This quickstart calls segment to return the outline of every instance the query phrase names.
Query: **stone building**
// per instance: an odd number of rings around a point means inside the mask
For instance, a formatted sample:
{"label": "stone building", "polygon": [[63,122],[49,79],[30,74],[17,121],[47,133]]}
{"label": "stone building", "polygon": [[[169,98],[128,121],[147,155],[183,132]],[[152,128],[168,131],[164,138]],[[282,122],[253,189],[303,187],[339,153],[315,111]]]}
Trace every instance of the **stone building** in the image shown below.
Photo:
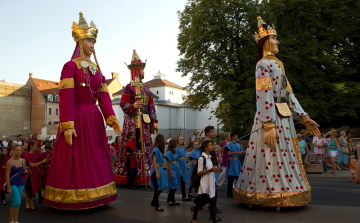
{"label": "stone building", "polygon": [[39,133],[41,139],[45,139],[49,135],[55,135],[58,127],[59,115],[59,99],[58,92],[59,88],[58,83],[59,82],[55,81],[33,78],[33,73],[29,73],[29,78],[26,84],[27,85],[32,87],[31,110],[31,132],[35,131]]}
{"label": "stone building", "polygon": [[31,87],[18,84],[8,83],[4,81],[0,81],[0,137],[3,138],[3,136],[9,136],[11,140],[15,140],[15,137],[20,134],[25,138],[30,137],[30,124],[31,92]]}

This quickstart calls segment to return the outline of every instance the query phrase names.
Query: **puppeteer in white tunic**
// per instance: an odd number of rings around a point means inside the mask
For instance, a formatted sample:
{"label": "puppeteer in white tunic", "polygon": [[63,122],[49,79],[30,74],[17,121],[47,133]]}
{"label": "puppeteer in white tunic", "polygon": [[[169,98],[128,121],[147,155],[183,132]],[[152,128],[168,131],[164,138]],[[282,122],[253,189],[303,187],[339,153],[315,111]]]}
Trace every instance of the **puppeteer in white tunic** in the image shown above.
{"label": "puppeteer in white tunic", "polygon": [[259,130],[253,133],[250,138],[244,164],[241,170],[240,175],[235,188],[234,198],[244,204],[275,207],[303,206],[309,203],[311,199],[311,189],[302,163],[300,151],[296,138],[296,134],[293,120],[298,121],[306,126],[310,133],[315,134],[318,130],[318,126],[308,115],[303,109],[295,97],[289,82],[286,77],[285,70],[281,61],[274,56],[278,51],[277,47],[279,43],[276,39],[276,31],[274,26],[269,26],[258,16],[258,25],[259,31],[255,36],[259,49],[258,48],[259,55],[255,70],[256,82],[256,106],[257,110],[255,116],[252,131]]}

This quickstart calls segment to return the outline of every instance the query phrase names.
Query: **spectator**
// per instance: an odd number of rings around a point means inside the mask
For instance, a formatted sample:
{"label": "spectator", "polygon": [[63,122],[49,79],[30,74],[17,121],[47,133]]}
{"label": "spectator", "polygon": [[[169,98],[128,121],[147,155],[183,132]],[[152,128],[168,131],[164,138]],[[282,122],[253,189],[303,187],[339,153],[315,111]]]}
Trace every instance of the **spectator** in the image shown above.
{"label": "spectator", "polygon": [[18,145],[22,146],[22,135],[20,134],[16,136],[16,141],[14,141],[15,146],[16,145]]}
{"label": "spectator", "polygon": [[189,137],[187,142],[186,145],[186,149],[185,147],[186,151],[186,152],[190,152],[192,148],[193,144],[192,140],[191,142],[191,137]]}
{"label": "spectator", "polygon": [[14,144],[13,140],[9,140],[8,144],[8,148],[10,152],[10,155],[12,155],[12,149],[14,148]]}
{"label": "spectator", "polygon": [[353,177],[355,176],[356,172],[356,165],[355,154],[352,153],[350,156],[351,157],[350,162],[350,172],[351,174],[349,180],[350,183],[353,182]]}
{"label": "spectator", "polygon": [[345,131],[341,131],[340,134],[339,144],[338,151],[338,157],[337,166],[338,170],[347,170],[346,165],[348,165],[348,153],[343,153],[343,148],[348,148],[347,141],[345,140],[346,134],[346,132]]}
{"label": "spectator", "polygon": [[195,130],[194,135],[191,140],[192,143],[196,141],[198,141],[198,132],[196,131]]}
{"label": "spectator", "polygon": [[18,218],[19,210],[21,203],[21,197],[23,192],[24,186],[24,179],[22,173],[23,171],[28,174],[28,170],[25,170],[25,160],[21,158],[20,157],[22,151],[22,147],[20,145],[16,145],[14,149],[14,156],[7,162],[6,167],[6,176],[7,190],[10,195],[11,195],[12,199],[11,207],[10,212],[10,222],[18,222]]}
{"label": "spectator", "polygon": [[314,152],[316,153],[317,157],[317,162],[318,164],[322,164],[324,151],[324,138],[323,138],[321,133],[319,133],[316,137],[315,135],[313,139],[314,147]]}
{"label": "spectator", "polygon": [[170,132],[168,135],[168,138],[166,142],[165,143],[165,152],[167,152],[168,146],[169,141],[172,139],[172,136]]}
{"label": "spectator", "polygon": [[336,175],[336,167],[335,160],[337,156],[337,151],[339,146],[338,142],[336,138],[336,132],[331,132],[330,135],[330,143],[328,147],[329,148],[328,152],[330,159],[331,164],[333,171],[330,173],[334,173],[332,174]]}
{"label": "spectator", "polygon": [[5,198],[5,191],[2,187],[6,181],[5,182],[6,171],[6,167],[7,161],[11,158],[10,156],[10,152],[7,147],[3,147],[1,148],[0,161],[0,186],[1,200],[3,205],[6,205],[7,203],[6,199]]}
{"label": "spectator", "polygon": [[302,161],[302,162],[304,166],[306,165],[305,158],[308,157],[307,159],[309,159],[309,156],[307,156],[309,153],[308,147],[305,141],[305,140],[302,139],[302,135],[301,134],[297,134],[297,138],[300,150]]}
{"label": "spectator", "polygon": [[5,137],[5,141],[2,141],[3,148],[4,147],[8,147],[9,139],[9,137]]}
{"label": "spectator", "polygon": [[311,150],[311,146],[310,145],[311,140],[310,137],[307,136],[305,131],[302,131],[301,134],[302,134],[302,138],[306,143],[309,150]]}
{"label": "spectator", "polygon": [[222,167],[222,171],[219,177],[219,180],[217,184],[218,190],[221,187],[225,180],[226,176],[226,169],[229,159],[229,157],[225,148],[226,144],[230,142],[231,137],[229,132],[225,132],[224,136],[225,138],[225,140],[219,144],[222,149],[222,161],[221,165]]}
{"label": "spectator", "polygon": [[39,148],[41,146],[41,142],[38,138],[37,140],[38,133],[35,131],[34,131],[31,138],[27,139],[26,142],[32,141],[36,141],[38,145]]}

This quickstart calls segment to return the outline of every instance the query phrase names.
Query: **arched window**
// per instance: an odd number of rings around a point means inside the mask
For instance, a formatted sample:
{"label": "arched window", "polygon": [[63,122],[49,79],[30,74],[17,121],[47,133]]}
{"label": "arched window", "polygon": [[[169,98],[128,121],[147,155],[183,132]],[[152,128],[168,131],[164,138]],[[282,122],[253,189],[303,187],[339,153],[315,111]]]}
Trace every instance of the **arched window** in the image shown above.
{"label": "arched window", "polygon": [[55,97],[55,101],[54,99],[55,102],[59,102],[59,96],[57,94]]}
{"label": "arched window", "polygon": [[159,94],[159,91],[157,91],[157,94]]}
{"label": "arched window", "polygon": [[49,94],[47,97],[48,102],[49,101],[53,101],[53,95]]}

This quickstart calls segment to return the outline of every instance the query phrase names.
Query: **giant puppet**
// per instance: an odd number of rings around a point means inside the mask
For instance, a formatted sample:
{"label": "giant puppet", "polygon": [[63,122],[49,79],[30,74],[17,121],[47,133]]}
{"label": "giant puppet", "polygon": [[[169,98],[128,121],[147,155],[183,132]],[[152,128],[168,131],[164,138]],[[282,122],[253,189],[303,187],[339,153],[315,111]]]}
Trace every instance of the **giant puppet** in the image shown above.
{"label": "giant puppet", "polygon": [[296,98],[289,82],[286,76],[283,64],[275,55],[278,51],[278,46],[279,42],[276,39],[277,34],[274,26],[269,26],[258,16],[258,27],[259,31],[255,35],[255,39],[258,45],[258,56],[255,73],[256,81],[256,106],[257,110],[254,119],[254,124],[251,131],[259,130],[251,135],[249,142],[245,160],[235,190],[234,199],[251,206],[254,205],[276,207],[280,210],[280,207],[299,206],[303,206],[309,203],[311,199],[311,188],[307,179],[298,144],[293,120],[298,121],[306,127],[310,133],[315,135],[319,132],[318,126],[303,109]]}
{"label": "giant puppet", "polygon": [[145,155],[138,157],[138,173],[133,183],[139,185],[147,185],[149,182],[151,162],[151,151],[152,143],[151,134],[158,131],[157,117],[152,95],[147,85],[143,84],[142,80],[144,77],[144,69],[147,64],[142,62],[135,50],[134,49],[131,62],[127,67],[131,70],[131,81],[124,89],[121,99],[120,105],[124,113],[124,118],[123,131],[121,136],[119,152],[116,162],[115,175],[115,182],[119,184],[127,184],[127,171],[125,163],[126,163],[127,152],[126,145],[128,139],[126,137],[129,131],[135,132],[136,149]]}
{"label": "giant puppet", "polygon": [[[59,88],[60,123],[56,142],[51,159],[51,164],[44,194],[44,204],[59,209],[87,209],[99,206],[115,201],[117,197],[116,185],[114,181],[103,117],[104,116],[108,125],[112,126],[116,134],[120,135],[121,131],[113,110],[105,78],[102,74],[95,54],[94,45],[99,31],[92,21],[89,26],[80,12],[79,24],[73,21],[72,30],[72,35],[76,43],[75,51],[70,61],[65,64],[61,73]],[[94,55],[95,63],[89,59],[92,54]],[[98,101],[101,112],[96,105]]]}

